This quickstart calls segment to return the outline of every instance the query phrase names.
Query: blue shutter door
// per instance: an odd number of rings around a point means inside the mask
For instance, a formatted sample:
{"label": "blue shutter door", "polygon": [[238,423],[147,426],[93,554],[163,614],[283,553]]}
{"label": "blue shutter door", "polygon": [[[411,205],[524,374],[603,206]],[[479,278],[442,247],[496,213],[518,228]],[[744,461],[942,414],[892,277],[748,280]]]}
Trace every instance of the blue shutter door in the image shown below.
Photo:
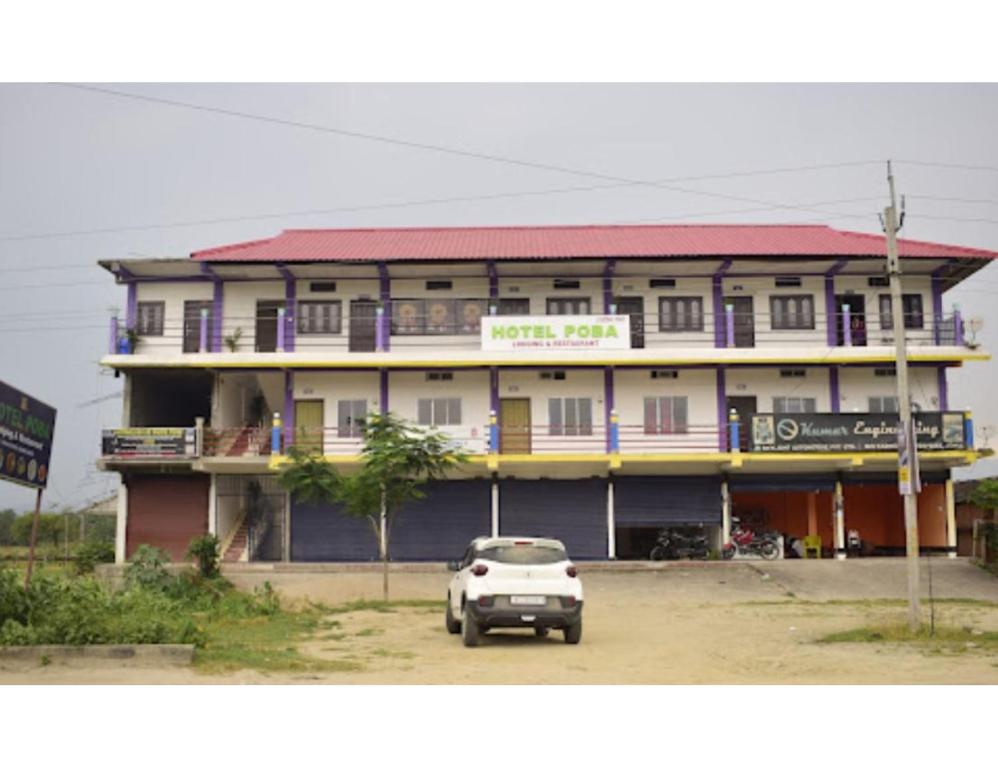
{"label": "blue shutter door", "polygon": [[606,505],[607,501],[606,481],[601,479],[555,480],[500,480],[499,496],[500,502],[500,534],[504,536],[551,537],[562,541],[572,559],[607,559]]}
{"label": "blue shutter door", "polygon": [[404,508],[396,515],[389,539],[391,559],[395,561],[443,561],[460,559],[474,537],[490,535],[491,523],[491,482],[484,480],[436,481],[427,483],[423,489],[426,495],[423,499]]}
{"label": "blue shutter door", "polygon": [[719,477],[650,477],[616,476],[614,480],[614,495],[615,525],[619,527],[659,527],[673,525],[700,524],[721,525],[721,494]]}
{"label": "blue shutter door", "polygon": [[293,498],[291,505],[291,560],[302,562],[344,562],[373,561],[378,559],[377,541],[369,521],[365,519],[352,518],[343,514],[337,506],[303,503]]}

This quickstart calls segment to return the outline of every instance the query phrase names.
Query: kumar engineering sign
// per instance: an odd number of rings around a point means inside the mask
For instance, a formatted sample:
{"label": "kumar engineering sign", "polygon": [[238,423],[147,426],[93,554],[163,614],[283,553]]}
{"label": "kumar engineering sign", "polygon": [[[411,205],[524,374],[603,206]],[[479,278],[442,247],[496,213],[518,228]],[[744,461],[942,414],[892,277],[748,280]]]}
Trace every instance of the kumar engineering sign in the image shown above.
{"label": "kumar engineering sign", "polygon": [[56,414],[55,409],[0,381],[0,477],[32,488],[43,489],[47,484]]}
{"label": "kumar engineering sign", "polygon": [[[758,452],[788,452],[897,451],[899,446],[897,414],[868,413],[864,414],[805,414],[754,414],[751,418],[750,450]],[[941,450],[966,448],[963,412],[923,412],[913,414],[915,436],[918,450]]]}

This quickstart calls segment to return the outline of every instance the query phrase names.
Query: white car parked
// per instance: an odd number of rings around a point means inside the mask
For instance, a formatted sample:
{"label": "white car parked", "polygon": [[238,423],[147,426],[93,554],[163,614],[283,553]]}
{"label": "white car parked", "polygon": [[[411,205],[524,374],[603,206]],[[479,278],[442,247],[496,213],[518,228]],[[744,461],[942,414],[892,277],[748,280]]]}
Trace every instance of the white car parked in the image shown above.
{"label": "white car parked", "polygon": [[564,546],[559,540],[541,538],[481,537],[473,540],[461,561],[447,564],[455,573],[449,585],[445,622],[448,632],[462,635],[464,646],[477,646],[481,634],[493,628],[532,628],[539,637],[546,636],[551,629],[563,630],[566,642],[573,645],[581,642],[583,590],[575,567],[569,559]]}

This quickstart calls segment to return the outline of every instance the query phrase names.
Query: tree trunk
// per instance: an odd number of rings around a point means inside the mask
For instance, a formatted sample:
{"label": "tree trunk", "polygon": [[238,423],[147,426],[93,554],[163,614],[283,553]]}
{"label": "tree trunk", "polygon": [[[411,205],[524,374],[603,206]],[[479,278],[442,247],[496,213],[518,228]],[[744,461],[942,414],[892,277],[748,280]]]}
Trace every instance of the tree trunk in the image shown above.
{"label": "tree trunk", "polygon": [[386,603],[389,599],[389,566],[388,561],[389,551],[389,547],[387,519],[386,498],[384,489],[382,486],[381,503],[380,526],[380,535],[382,546],[383,572],[383,599]]}
{"label": "tree trunk", "polygon": [[389,599],[389,566],[386,552],[383,558],[383,599],[386,603]]}

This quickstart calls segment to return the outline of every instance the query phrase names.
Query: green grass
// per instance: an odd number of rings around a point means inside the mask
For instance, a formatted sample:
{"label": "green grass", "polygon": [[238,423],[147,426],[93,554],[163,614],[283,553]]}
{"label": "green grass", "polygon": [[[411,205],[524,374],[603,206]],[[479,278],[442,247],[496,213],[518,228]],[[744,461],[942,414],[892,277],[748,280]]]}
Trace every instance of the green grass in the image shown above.
{"label": "green grass", "polygon": [[356,637],[367,637],[380,635],[384,634],[384,630],[377,628],[365,628],[356,633]]}
{"label": "green grass", "polygon": [[[806,600],[796,599],[795,593],[786,593],[788,600],[770,600],[748,601],[740,604],[744,606],[833,606],[856,607],[906,607],[908,603],[906,599],[879,598],[859,599]],[[934,598],[933,602],[937,605],[952,605],[991,608],[998,608],[998,601],[994,601],[968,598]],[[923,609],[928,607],[928,600],[922,599]]]}
{"label": "green grass", "polygon": [[857,643],[907,645],[933,654],[950,653],[966,653],[972,651],[991,653],[998,652],[998,633],[979,630],[969,627],[936,626],[934,630],[927,625],[923,625],[918,631],[912,632],[905,624],[885,624],[847,630],[833,633],[816,640],[818,644]]}
{"label": "green grass", "polygon": [[369,600],[361,599],[327,609],[326,614],[340,614],[364,611],[372,611],[380,613],[395,613],[400,608],[414,608],[444,610],[447,601],[441,600],[412,599],[406,600]]}

